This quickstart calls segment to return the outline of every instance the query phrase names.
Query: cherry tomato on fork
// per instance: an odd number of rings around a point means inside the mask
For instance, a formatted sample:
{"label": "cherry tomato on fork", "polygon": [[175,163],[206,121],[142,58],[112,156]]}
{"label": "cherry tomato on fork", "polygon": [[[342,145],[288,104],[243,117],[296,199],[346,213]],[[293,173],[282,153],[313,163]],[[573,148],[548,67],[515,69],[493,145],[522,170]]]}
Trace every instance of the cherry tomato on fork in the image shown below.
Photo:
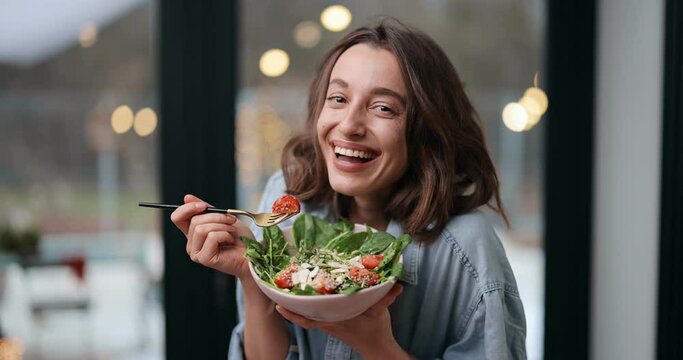
{"label": "cherry tomato on fork", "polygon": [[299,202],[297,198],[291,195],[283,195],[275,201],[272,208],[272,212],[278,214],[283,214],[296,213],[300,212],[301,207]]}

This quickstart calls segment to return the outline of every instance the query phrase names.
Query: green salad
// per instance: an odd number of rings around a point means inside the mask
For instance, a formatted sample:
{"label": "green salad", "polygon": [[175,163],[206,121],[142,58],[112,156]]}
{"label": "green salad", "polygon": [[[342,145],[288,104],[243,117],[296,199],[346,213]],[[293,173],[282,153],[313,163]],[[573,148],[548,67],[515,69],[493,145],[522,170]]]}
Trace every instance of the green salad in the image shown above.
{"label": "green salad", "polygon": [[247,246],[246,257],[252,264],[257,275],[268,284],[283,291],[299,295],[338,294],[349,294],[402,275],[403,267],[399,261],[402,251],[411,242],[411,237],[405,233],[397,238],[383,231],[374,232],[368,226],[363,232],[354,232],[354,224],[346,221],[329,223],[318,217],[304,212],[295,221],[292,228],[293,245],[287,243],[280,228],[276,226],[264,227],[262,243],[253,239],[242,237]]}

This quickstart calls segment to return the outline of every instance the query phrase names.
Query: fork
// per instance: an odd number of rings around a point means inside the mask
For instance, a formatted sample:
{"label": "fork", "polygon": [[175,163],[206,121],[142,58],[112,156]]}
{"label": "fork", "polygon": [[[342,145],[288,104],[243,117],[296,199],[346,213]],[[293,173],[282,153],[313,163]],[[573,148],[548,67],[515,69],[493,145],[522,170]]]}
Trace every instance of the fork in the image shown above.
{"label": "fork", "polygon": [[[204,212],[229,214],[236,215],[244,215],[251,218],[258,227],[266,227],[276,225],[296,215],[296,213],[283,213],[279,214],[273,213],[253,213],[248,211],[233,209],[221,209],[212,207],[208,207]],[[168,209],[175,209],[179,207],[179,205],[173,205],[157,203],[139,202],[139,206],[146,207]]]}

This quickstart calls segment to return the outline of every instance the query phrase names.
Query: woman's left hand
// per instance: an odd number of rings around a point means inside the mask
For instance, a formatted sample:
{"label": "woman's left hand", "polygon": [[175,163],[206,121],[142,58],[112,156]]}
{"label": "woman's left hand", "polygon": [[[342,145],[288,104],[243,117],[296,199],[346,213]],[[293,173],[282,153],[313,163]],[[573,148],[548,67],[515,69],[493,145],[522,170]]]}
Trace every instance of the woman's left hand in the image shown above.
{"label": "woman's left hand", "polygon": [[340,339],[362,355],[366,359],[372,359],[401,358],[396,356],[400,354],[406,358],[410,357],[400,347],[393,336],[388,308],[402,291],[404,287],[400,284],[395,284],[386,296],[359,316],[351,319],[337,322],[325,322],[312,320],[290,311],[279,305],[275,309],[287,320],[306,329],[317,328]]}

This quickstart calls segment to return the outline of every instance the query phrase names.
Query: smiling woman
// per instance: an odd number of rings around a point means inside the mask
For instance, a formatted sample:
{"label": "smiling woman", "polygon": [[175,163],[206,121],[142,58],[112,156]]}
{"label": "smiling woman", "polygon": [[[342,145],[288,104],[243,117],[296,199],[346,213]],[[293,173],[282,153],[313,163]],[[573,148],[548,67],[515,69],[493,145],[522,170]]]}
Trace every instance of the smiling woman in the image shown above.
{"label": "smiling woman", "polygon": [[[216,214],[202,214],[207,204],[193,196],[185,196],[185,204],[173,213],[172,219],[187,238],[187,253],[193,261],[239,277],[238,299],[241,323],[234,329],[229,358],[285,357],[296,352],[303,358],[433,358],[454,359],[459,358],[526,359],[526,320],[514,275],[488,216],[478,208],[487,206],[504,219],[500,203],[497,175],[487,151],[479,121],[457,73],[440,47],[428,35],[388,18],[375,25],[354,30],[337,42],[323,59],[310,90],[307,122],[304,131],[290,140],[283,150],[282,170],[271,177],[264,191],[259,211],[267,211],[275,200],[287,193],[301,199],[301,211],[332,222],[343,220],[367,225],[397,237],[407,233],[413,240],[405,245],[400,281],[382,299],[359,315],[343,321],[319,321],[298,314],[265,296],[252,278],[245,258],[246,246],[239,238],[261,239],[264,229],[248,228],[238,220]],[[298,269],[300,262],[278,263],[278,269]],[[372,266],[369,262],[358,267],[352,277]],[[293,219],[280,224],[283,228],[293,224]]]}

